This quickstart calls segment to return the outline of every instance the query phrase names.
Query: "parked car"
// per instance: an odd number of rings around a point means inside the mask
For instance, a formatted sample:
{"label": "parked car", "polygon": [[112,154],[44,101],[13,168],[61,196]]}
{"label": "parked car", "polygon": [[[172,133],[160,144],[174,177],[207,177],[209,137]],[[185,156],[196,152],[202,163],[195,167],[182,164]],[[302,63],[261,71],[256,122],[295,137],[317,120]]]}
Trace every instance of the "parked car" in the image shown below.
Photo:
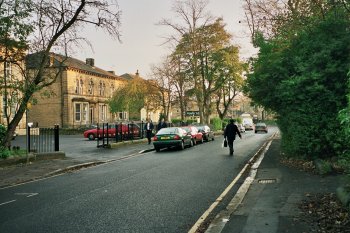
{"label": "parked car", "polygon": [[182,150],[186,147],[184,146],[192,147],[194,144],[190,133],[179,127],[170,127],[168,128],[163,128],[159,130],[153,138],[153,144],[156,151],[158,152],[163,148],[167,148],[176,147]]}
{"label": "parked car", "polygon": [[214,136],[214,132],[212,131],[211,130],[209,126],[207,125],[198,125],[194,126],[198,129],[198,131],[202,133],[203,135],[203,140],[208,142],[209,140],[213,141],[215,139]]}
{"label": "parked car", "polygon": [[260,122],[256,124],[255,127],[255,133],[260,132],[260,131],[263,132],[268,133],[268,129],[266,124],[262,122]]}
{"label": "parked car", "polygon": [[187,132],[191,134],[193,140],[193,144],[196,145],[198,143],[203,143],[204,141],[203,137],[203,133],[198,131],[198,129],[194,126],[184,126],[180,127],[182,128],[187,131]]}
{"label": "parked car", "polygon": [[[98,128],[99,127],[94,128],[84,131],[84,138],[88,138],[90,140],[95,140],[95,138],[102,138],[103,133],[105,136],[108,135],[108,137],[115,137],[116,135],[116,127],[119,135],[120,133],[125,136],[129,136],[129,133],[135,137],[138,137],[140,134],[140,127],[136,124],[130,124],[122,123],[122,124],[117,124],[117,128],[115,124],[108,124],[108,129],[106,128],[105,127],[104,132],[102,127]],[[121,125],[121,129],[120,130],[120,125]]]}
{"label": "parked car", "polygon": [[240,133],[244,133],[245,131],[245,126],[244,128],[243,124],[237,124],[238,130],[239,128]]}
{"label": "parked car", "polygon": [[246,123],[242,126],[244,126],[245,130],[254,130],[254,124],[252,123]]}

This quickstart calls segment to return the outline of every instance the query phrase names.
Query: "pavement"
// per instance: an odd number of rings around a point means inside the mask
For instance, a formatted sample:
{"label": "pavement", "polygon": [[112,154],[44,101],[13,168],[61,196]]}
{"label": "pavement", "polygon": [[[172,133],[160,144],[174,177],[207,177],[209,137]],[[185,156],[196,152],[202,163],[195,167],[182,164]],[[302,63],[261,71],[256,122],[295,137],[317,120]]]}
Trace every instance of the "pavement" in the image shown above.
{"label": "pavement", "polygon": [[[336,193],[338,188],[343,186],[346,182],[343,175],[335,175],[321,176],[296,169],[280,163],[280,139],[275,137],[269,146],[243,198],[235,208],[230,212],[228,217],[222,220],[220,231],[210,227],[206,232],[238,233],[236,232],[252,233],[259,232],[263,233],[284,232],[295,233],[310,232],[310,225],[302,219],[301,211],[298,206],[305,199],[312,193]],[[12,165],[0,166],[0,189],[14,185],[47,177],[56,174],[86,167],[92,166],[110,161],[126,158],[140,153],[141,148],[145,148],[145,143],[140,144],[135,143],[124,145],[122,149],[113,150],[113,156],[106,160],[90,159],[84,160],[83,157],[75,158],[66,157],[62,159],[38,160],[27,164],[23,163]],[[150,144],[145,150],[153,150]],[[345,194],[349,200],[350,200],[350,194]]]}

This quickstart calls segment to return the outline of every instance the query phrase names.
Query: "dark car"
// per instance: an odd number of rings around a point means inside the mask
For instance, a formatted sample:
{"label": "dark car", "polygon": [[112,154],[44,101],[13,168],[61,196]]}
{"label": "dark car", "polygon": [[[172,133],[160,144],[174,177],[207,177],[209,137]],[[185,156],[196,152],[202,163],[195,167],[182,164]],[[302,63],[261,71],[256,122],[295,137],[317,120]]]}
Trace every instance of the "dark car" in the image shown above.
{"label": "dark car", "polygon": [[192,147],[193,145],[193,141],[190,133],[188,133],[183,129],[179,127],[171,127],[167,128],[161,128],[153,138],[153,144],[156,151],[158,152],[163,148],[167,148],[176,147],[182,150],[186,147],[184,146]]}
{"label": "dark car", "polygon": [[198,143],[203,143],[204,141],[203,137],[203,133],[198,131],[198,129],[194,126],[184,126],[180,127],[187,131],[187,133],[190,133],[192,137],[194,145],[196,145]]}
{"label": "dark car", "polygon": [[207,125],[196,125],[197,130],[203,134],[203,139],[208,142],[210,139],[212,142],[215,138],[214,137],[214,132],[212,131],[211,130],[209,126]]}
{"label": "dark car", "polygon": [[262,122],[260,122],[256,124],[255,127],[255,133],[262,132],[268,133],[268,129],[266,124]]}
{"label": "dark car", "polygon": [[[90,140],[95,140],[95,138],[102,138],[102,135],[110,137],[115,137],[116,133],[121,134],[125,136],[127,136],[130,134],[136,137],[140,135],[140,127],[136,124],[129,124],[124,123],[120,124],[110,124],[109,123],[108,128],[109,129],[105,128],[104,131],[102,127],[98,128],[99,127],[94,128],[84,131],[83,136],[84,134],[84,138],[88,138]],[[118,131],[115,130],[117,129]]]}

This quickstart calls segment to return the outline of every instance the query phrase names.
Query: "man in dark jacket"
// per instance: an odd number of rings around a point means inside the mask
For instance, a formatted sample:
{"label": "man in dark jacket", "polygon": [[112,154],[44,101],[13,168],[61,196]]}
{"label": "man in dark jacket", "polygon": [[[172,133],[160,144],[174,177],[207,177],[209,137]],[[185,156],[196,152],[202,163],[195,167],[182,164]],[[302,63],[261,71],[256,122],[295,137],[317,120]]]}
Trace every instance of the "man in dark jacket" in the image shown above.
{"label": "man in dark jacket", "polygon": [[241,139],[242,138],[240,132],[238,128],[234,123],[235,122],[234,119],[230,119],[230,121],[228,125],[226,127],[224,131],[224,137],[226,138],[229,148],[230,155],[233,155],[234,150],[233,147],[233,143],[235,139],[237,133]]}
{"label": "man in dark jacket", "polygon": [[153,132],[154,126],[151,120],[149,119],[147,119],[147,121],[144,127],[144,129],[146,132],[146,136],[148,140],[148,144],[151,144],[152,130]]}
{"label": "man in dark jacket", "polygon": [[163,117],[161,120],[162,121],[159,121],[157,129],[158,131],[163,128],[167,128],[167,125]]}

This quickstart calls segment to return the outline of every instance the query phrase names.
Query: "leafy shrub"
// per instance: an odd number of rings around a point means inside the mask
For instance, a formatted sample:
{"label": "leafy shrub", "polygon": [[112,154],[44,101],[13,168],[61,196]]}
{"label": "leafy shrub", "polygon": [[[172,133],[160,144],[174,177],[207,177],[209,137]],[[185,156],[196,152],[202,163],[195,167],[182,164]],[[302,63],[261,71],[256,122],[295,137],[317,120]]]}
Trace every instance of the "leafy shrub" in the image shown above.
{"label": "leafy shrub", "polygon": [[215,118],[211,119],[211,124],[213,128],[213,130],[222,130],[223,122],[220,118]]}
{"label": "leafy shrub", "polygon": [[11,152],[8,148],[2,147],[0,147],[0,157],[4,159],[8,158],[11,154]]}
{"label": "leafy shrub", "polygon": [[325,160],[317,159],[315,162],[315,164],[319,173],[319,174],[323,175],[330,174],[328,173],[332,172],[332,166],[330,162]]}
{"label": "leafy shrub", "polygon": [[7,130],[6,126],[2,125],[1,123],[0,126],[0,144],[2,142],[6,134],[6,130]]}

